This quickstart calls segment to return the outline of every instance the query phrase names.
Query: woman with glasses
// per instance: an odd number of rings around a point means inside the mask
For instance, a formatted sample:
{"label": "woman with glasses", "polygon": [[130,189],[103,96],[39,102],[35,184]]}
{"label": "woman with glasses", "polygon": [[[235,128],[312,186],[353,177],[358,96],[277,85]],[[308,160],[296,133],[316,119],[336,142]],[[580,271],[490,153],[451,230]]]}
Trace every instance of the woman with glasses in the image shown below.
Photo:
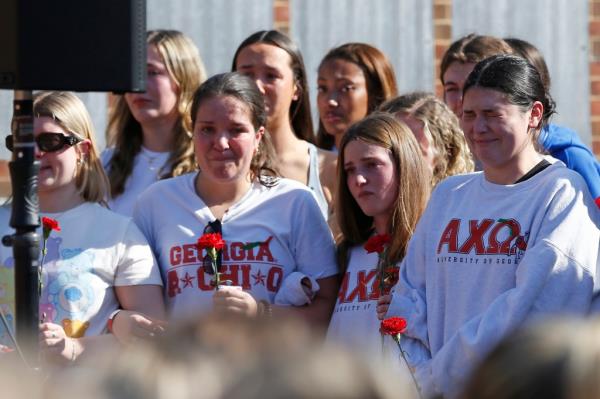
{"label": "woman with glasses", "polygon": [[[157,258],[165,284],[165,296],[171,319],[197,317],[210,311],[235,313],[250,317],[275,315],[280,312],[296,314],[323,326],[328,322],[335,297],[337,281],[333,239],[314,197],[305,185],[290,179],[279,178],[273,168],[271,139],[265,129],[267,118],[264,99],[253,80],[236,72],[211,77],[195,93],[191,109],[195,158],[200,171],[156,183],[141,196],[134,212],[134,219],[147,238]],[[284,281],[294,272],[314,278],[320,288],[310,306],[281,308],[272,305]],[[205,249],[199,248],[197,241],[205,233],[220,233],[225,243],[219,255],[221,287],[215,287]],[[131,317],[131,311],[115,318],[115,331],[132,331],[135,336],[150,337],[158,325],[145,314],[142,320]]]}
{"label": "woman with glasses", "polygon": [[[105,203],[108,192],[108,182],[97,153],[90,117],[82,102],[73,94],[66,92],[39,92],[34,97],[34,131],[36,147],[35,154],[40,163],[38,178],[38,192],[40,212],[42,216],[54,219],[58,222],[60,231],[52,231],[46,242],[47,253],[42,258],[40,309],[40,346],[43,354],[50,362],[63,363],[73,362],[88,348],[93,350],[116,340],[110,335],[103,335],[107,330],[107,321],[112,312],[120,308],[142,311],[161,319],[165,315],[161,294],[161,278],[146,240],[132,220],[106,209]],[[0,276],[12,278],[14,267],[11,248],[0,246],[1,270]],[[2,342],[12,346],[5,335]],[[12,284],[12,281],[1,281],[2,285]],[[8,139],[8,146],[12,151],[12,140]],[[6,235],[11,233],[5,225]]]}

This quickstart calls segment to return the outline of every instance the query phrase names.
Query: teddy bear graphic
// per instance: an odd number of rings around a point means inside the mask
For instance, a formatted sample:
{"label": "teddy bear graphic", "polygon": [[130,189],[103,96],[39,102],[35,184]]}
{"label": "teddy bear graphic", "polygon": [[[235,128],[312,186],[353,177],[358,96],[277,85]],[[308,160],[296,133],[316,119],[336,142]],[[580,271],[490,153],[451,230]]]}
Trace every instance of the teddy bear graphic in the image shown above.
{"label": "teddy bear graphic", "polygon": [[89,326],[88,317],[88,311],[93,307],[96,297],[93,288],[93,255],[78,248],[75,249],[62,249],[60,253],[62,259],[56,263],[56,272],[49,276],[47,292],[47,303],[55,309],[55,316],[53,320],[58,320],[63,327],[67,336],[77,338],[84,336]]}

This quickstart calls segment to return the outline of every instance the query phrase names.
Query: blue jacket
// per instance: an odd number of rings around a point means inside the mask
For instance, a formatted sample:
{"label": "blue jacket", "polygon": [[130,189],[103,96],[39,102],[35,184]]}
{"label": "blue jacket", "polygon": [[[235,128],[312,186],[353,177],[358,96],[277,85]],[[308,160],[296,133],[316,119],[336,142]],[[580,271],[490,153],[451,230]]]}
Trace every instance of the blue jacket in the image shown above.
{"label": "blue jacket", "polygon": [[579,173],[584,179],[597,205],[600,207],[600,164],[589,148],[583,144],[576,132],[568,128],[552,124],[548,124],[542,131],[539,138],[539,142],[544,149],[552,156],[562,161],[569,168]]}

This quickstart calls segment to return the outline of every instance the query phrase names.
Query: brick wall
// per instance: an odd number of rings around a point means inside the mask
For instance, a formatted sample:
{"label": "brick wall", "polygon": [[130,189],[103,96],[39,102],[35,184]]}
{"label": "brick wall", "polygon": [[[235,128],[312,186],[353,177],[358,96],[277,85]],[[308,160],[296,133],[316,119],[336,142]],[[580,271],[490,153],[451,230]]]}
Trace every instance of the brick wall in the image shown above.
{"label": "brick wall", "polygon": [[273,10],[274,20],[274,29],[278,30],[284,33],[289,34],[289,0],[274,0]]}
{"label": "brick wall", "polygon": [[434,79],[435,83],[435,92],[440,97],[442,96],[443,90],[439,77],[440,73],[440,65],[443,54],[452,42],[452,0],[433,0],[434,38],[435,75]]}
{"label": "brick wall", "polygon": [[589,41],[590,63],[589,67],[590,71],[590,110],[592,137],[592,148],[597,157],[600,156],[600,0],[589,0]]}

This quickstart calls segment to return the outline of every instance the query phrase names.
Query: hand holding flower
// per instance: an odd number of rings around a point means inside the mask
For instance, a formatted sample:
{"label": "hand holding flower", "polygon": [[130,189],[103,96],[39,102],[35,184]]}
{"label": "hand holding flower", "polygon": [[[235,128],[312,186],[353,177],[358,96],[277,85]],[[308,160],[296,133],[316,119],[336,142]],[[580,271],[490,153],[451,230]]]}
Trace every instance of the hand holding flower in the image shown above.
{"label": "hand holding flower", "polygon": [[387,294],[380,297],[379,298],[377,302],[376,313],[377,311],[377,316],[379,320],[383,320],[385,317],[389,308],[392,299],[392,295],[391,294]]}
{"label": "hand holding flower", "polygon": [[218,312],[227,312],[239,315],[242,315],[250,317],[256,317],[258,313],[258,305],[256,300],[248,293],[242,290],[241,287],[227,286],[222,286],[219,290],[214,292],[213,297],[213,302],[214,310]]}

